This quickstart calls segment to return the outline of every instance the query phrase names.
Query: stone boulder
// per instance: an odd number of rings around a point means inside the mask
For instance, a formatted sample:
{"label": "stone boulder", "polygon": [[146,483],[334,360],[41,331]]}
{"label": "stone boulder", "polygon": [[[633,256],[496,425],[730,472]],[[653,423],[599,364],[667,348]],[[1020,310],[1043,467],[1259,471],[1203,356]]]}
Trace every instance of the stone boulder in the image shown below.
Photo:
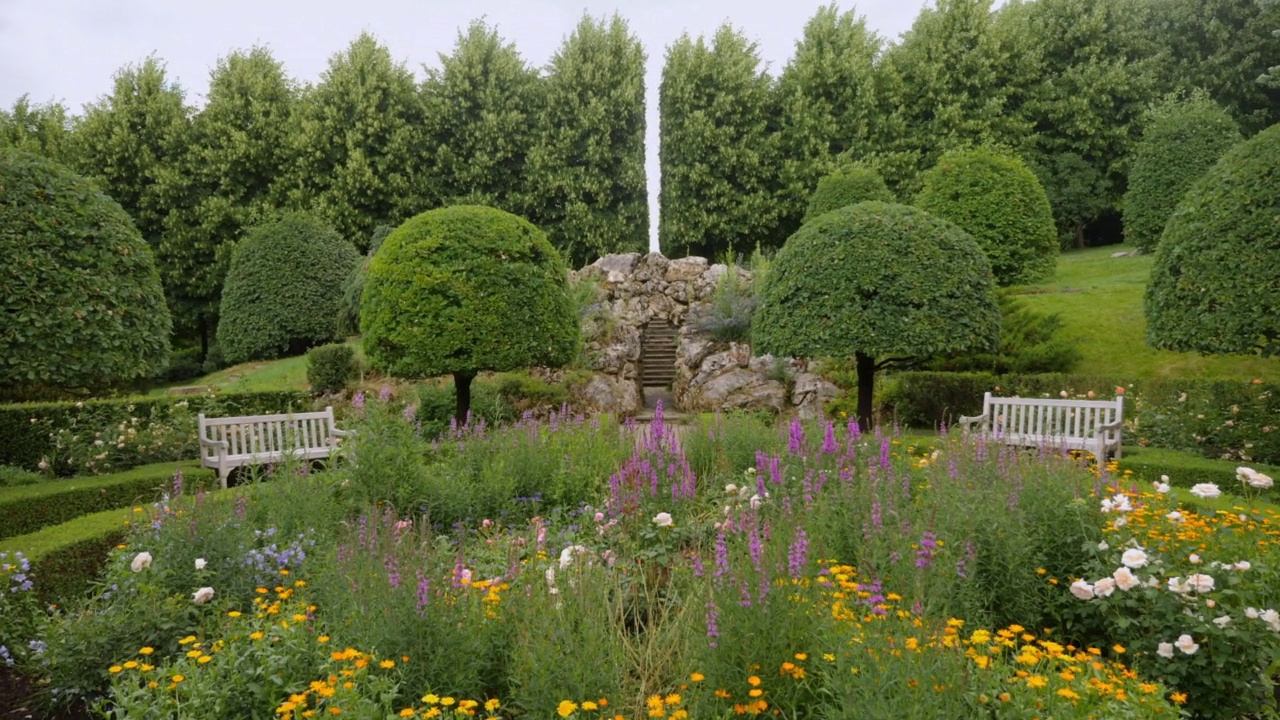
{"label": "stone boulder", "polygon": [[806,420],[819,418],[823,416],[826,405],[838,396],[839,390],[837,386],[816,373],[803,372],[796,374],[790,400],[792,405],[796,406],[800,417]]}
{"label": "stone boulder", "polygon": [[640,389],[636,381],[622,379],[612,375],[598,373],[585,383],[574,388],[572,402],[573,408],[586,412],[612,413],[619,417],[635,415],[643,406]]}

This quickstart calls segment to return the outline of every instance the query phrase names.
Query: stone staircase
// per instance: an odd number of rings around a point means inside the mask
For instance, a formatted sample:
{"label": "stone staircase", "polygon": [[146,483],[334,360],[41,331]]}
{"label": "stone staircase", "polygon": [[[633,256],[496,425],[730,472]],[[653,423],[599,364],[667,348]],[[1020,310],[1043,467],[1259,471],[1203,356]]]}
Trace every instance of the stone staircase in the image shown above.
{"label": "stone staircase", "polygon": [[645,328],[642,337],[641,360],[642,384],[643,388],[669,388],[675,377],[676,343],[676,329],[665,320],[653,319]]}

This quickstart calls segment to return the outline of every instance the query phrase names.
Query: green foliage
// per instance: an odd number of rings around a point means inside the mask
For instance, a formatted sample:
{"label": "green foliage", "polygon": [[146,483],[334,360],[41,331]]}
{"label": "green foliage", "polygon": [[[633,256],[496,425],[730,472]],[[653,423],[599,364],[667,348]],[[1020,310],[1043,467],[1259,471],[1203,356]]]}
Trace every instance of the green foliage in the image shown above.
{"label": "green foliage", "polygon": [[45,475],[19,467],[7,465],[0,465],[0,487],[13,487],[37,484],[46,479]]}
{"label": "green foliage", "polygon": [[168,462],[139,467],[123,472],[92,478],[62,479],[13,488],[0,489],[0,513],[7,519],[0,531],[0,539],[34,532],[43,528],[63,523],[93,512],[155,502],[162,494],[172,492],[175,468],[183,477],[188,489],[207,488],[216,484],[216,474],[191,462],[179,463]]}
{"label": "green foliage", "polygon": [[162,277],[169,277],[167,256],[161,243],[165,230],[165,219],[172,208],[183,204],[185,154],[191,146],[190,108],[185,105],[183,88],[166,78],[165,63],[149,55],[142,63],[121,68],[114,75],[112,93],[85,108],[85,114],[75,125],[71,154],[75,169],[92,179],[128,213],[146,241],[157,253],[157,261]]}
{"label": "green foliage", "polygon": [[369,249],[365,257],[354,269],[342,285],[342,297],[336,323],[337,337],[342,338],[359,334],[360,305],[363,293],[364,284],[372,258],[394,228],[388,225],[382,225],[376,228],[371,238]]}
{"label": "green foliage", "polygon": [[20,151],[5,150],[0,152],[0,302],[6,318],[0,329],[0,398],[28,398],[85,390],[99,390],[161,373],[167,365],[171,324],[152,253],[119,205],[84,179],[49,160]]}
{"label": "green foliage", "polygon": [[28,95],[24,94],[17,99],[10,110],[0,109],[0,148],[12,148],[41,155],[55,161],[66,163],[70,131],[70,120],[62,103],[52,102],[41,105],[33,105]]}
{"label": "green foliage", "polygon": [[1062,334],[1063,322],[1060,314],[1047,314],[1030,309],[1013,294],[1002,290],[997,295],[1001,316],[1000,346],[993,352],[966,353],[934,358],[923,365],[926,370],[961,372],[989,372],[997,375],[1070,372],[1079,361],[1081,355],[1073,339]]}
{"label": "green foliage", "polygon": [[731,253],[726,262],[726,270],[717,280],[713,294],[705,305],[698,306],[691,314],[689,324],[697,332],[705,334],[717,342],[749,342],[751,338],[752,317],[757,305],[757,298],[752,288],[759,287],[754,278],[750,282],[744,281]]}
{"label": "green foliage", "polygon": [[923,356],[996,344],[1000,320],[989,265],[978,245],[961,228],[914,208],[886,203],[868,202],[827,213],[805,225],[779,251],[760,293],[761,301],[752,330],[758,352],[797,357],[847,357],[855,352],[872,357]]}
{"label": "green foliage", "polygon": [[256,47],[249,50],[233,52],[219,60],[210,77],[207,101],[193,121],[190,145],[181,161],[182,202],[171,207],[165,219],[161,253],[165,259],[163,280],[182,336],[198,338],[204,348],[216,329],[219,301],[232,247],[247,228],[266,219],[274,210],[272,186],[289,168],[291,117],[297,102],[297,91],[280,64],[266,48]]}
{"label": "green foliage", "polygon": [[1238,126],[1228,113],[1203,93],[1185,99],[1172,98],[1152,111],[1151,118],[1141,141],[1136,148],[1124,203],[1124,228],[1126,241],[1148,252],[1156,248],[1168,220],[1187,191],[1226,151],[1241,140]]}
{"label": "green foliage", "polygon": [[319,84],[301,95],[291,146],[292,167],[278,189],[294,206],[317,213],[346,238],[362,245],[378,225],[413,214],[422,201],[423,180],[429,176],[414,167],[414,158],[422,155],[418,146],[424,115],[412,72],[392,59],[389,50],[368,33],[362,33],[342,52],[332,56]]}
{"label": "green foliage", "polygon": [[606,21],[585,16],[551,59],[538,126],[537,142],[529,152],[528,169],[529,217],[546,231],[552,244],[562,252],[575,269],[609,253],[648,251],[648,206],[644,160],[644,73],[645,55],[642,45],[623,19],[616,15]]}
{"label": "green foliage", "polygon": [[[109,455],[111,469],[124,469],[152,461],[189,459],[195,456],[195,423],[190,413],[203,412],[212,416],[267,414],[310,409],[307,393],[290,391],[199,395],[184,397],[160,397],[88,400],[83,402],[39,403],[0,405],[0,436],[7,441],[0,444],[0,463],[31,469],[54,470],[62,473],[83,472],[85,464],[105,449]],[[129,428],[154,434],[156,421],[160,421],[169,429],[181,434],[179,448],[162,442],[158,448],[153,441],[148,448]],[[77,450],[74,465],[68,451],[73,436]],[[94,439],[105,438],[102,446],[95,446]],[[116,447],[123,435],[125,448]],[[144,428],[137,428],[145,417],[147,421]]]}
{"label": "green foliage", "polygon": [[98,581],[108,552],[122,541],[127,532],[126,522],[131,516],[130,511],[117,508],[81,516],[71,521],[45,528],[37,532],[0,541],[0,551],[22,551],[31,559],[32,571],[36,594],[43,606],[68,604],[83,596],[93,583]]}
{"label": "green foliage", "polygon": [[1265,357],[1280,353],[1280,282],[1280,207],[1276,203],[1276,177],[1280,170],[1280,124],[1229,150],[1189,191],[1167,224],[1145,296],[1148,343],[1157,348],[1217,354],[1247,354],[1259,352]]}
{"label": "green foliage", "polygon": [[875,169],[865,165],[855,164],[838,169],[820,180],[810,199],[804,218],[805,223],[826,212],[866,201],[894,202],[895,198],[886,185],[883,179]]}
{"label": "green foliage", "polygon": [[1065,152],[1050,157],[1028,160],[1028,165],[1036,174],[1044,188],[1054,215],[1060,245],[1062,249],[1087,247],[1085,228],[1111,207],[1105,176],[1076,153]]}
{"label": "green foliage", "polygon": [[[881,132],[876,93],[875,61],[884,43],[866,24],[866,18],[851,10],[842,13],[834,3],[819,8],[806,24],[793,56],[780,75],[777,90],[781,122],[778,132],[782,162],[783,187],[778,200],[786,205],[781,221],[784,232],[789,233],[799,226],[802,216],[813,216],[812,210],[805,214],[804,208],[815,185],[821,188],[819,179],[839,168],[839,156],[847,151],[866,152],[873,138]],[[890,201],[892,197],[868,197],[858,200],[875,199]]]}
{"label": "green foliage", "polygon": [[449,373],[471,375],[487,370],[501,371],[536,365],[560,365],[571,360],[577,347],[578,321],[568,295],[565,264],[541,231],[523,219],[490,207],[456,206],[419,214],[393,232],[373,259],[364,290],[361,319],[366,354],[374,367],[400,377],[430,377]]}
{"label": "green foliage", "polygon": [[1051,209],[1044,191],[1036,177],[1017,156],[987,149],[948,152],[924,177],[924,188],[915,201],[921,209],[952,222],[969,233],[985,252],[997,281],[1003,286],[1033,282],[1051,274],[1057,259],[1058,245]]}
{"label": "green foliage", "polygon": [[313,392],[322,395],[344,391],[359,372],[354,350],[350,345],[335,343],[314,348],[308,354],[307,378]]}
{"label": "green foliage", "polygon": [[777,230],[776,175],[776,139],[773,133],[773,80],[763,71],[757,45],[727,24],[718,29],[711,43],[684,35],[668,48],[659,92],[661,189],[659,238],[664,255],[673,258],[695,255],[711,258],[731,249],[744,253],[758,244],[775,248],[782,239]]}
{"label": "green foliage", "polygon": [[477,20],[460,32],[451,55],[439,55],[440,67],[428,69],[422,92],[425,114],[421,153],[425,160],[418,193],[429,192],[406,216],[443,204],[485,204],[523,215],[542,188],[528,186],[526,160],[534,143],[536,125],[543,108],[537,72],[526,64],[514,45],[506,42],[482,20]]}
{"label": "green foliage", "polygon": [[309,347],[336,339],[334,323],[341,301],[339,289],[360,262],[359,254],[351,244],[318,219],[307,215],[295,214],[251,229],[235,249],[223,292],[218,332],[218,342],[226,359],[233,363],[299,354]]}

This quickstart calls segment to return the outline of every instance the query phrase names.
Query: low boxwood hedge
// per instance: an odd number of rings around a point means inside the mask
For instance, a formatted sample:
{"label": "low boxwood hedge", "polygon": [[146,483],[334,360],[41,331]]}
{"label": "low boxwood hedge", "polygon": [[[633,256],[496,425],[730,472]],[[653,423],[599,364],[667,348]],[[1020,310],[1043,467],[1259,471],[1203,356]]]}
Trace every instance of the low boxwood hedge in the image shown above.
{"label": "low boxwood hedge", "polygon": [[110,550],[122,541],[128,532],[129,510],[117,508],[79,517],[69,522],[44,528],[37,532],[0,541],[0,552],[21,552],[31,563],[31,573],[37,594],[43,603],[64,604],[84,592],[100,573]]}
{"label": "low boxwood hedge", "polygon": [[192,412],[215,411],[221,414],[247,415],[280,413],[290,410],[309,410],[311,405],[310,395],[300,391],[264,392],[145,397],[64,402],[29,403],[0,405],[0,465],[11,465],[35,471],[42,459],[51,458],[55,453],[54,439],[61,430],[73,428],[101,429],[117,425],[133,417],[148,418],[158,411],[185,402]]}
{"label": "low boxwood hedge", "polygon": [[1261,491],[1245,488],[1237,477],[1236,468],[1244,465],[1280,481],[1280,467],[1254,463],[1208,459],[1188,453],[1148,447],[1131,447],[1125,446],[1122,458],[1117,463],[1119,470],[1131,472],[1131,477],[1145,483],[1157,481],[1163,476],[1167,476],[1172,486],[1186,488],[1202,483],[1215,483],[1225,492],[1235,495],[1249,494],[1259,496],[1272,503],[1280,503],[1280,489],[1274,486],[1268,490]]}
{"label": "low boxwood hedge", "polygon": [[182,471],[185,489],[208,488],[216,484],[216,474],[192,462],[182,463],[163,463],[139,467],[125,472],[89,478],[72,478],[10,488],[0,488],[0,516],[5,520],[0,526],[0,538],[19,536],[70,521],[80,516],[139,503],[150,503],[172,489],[175,473]]}

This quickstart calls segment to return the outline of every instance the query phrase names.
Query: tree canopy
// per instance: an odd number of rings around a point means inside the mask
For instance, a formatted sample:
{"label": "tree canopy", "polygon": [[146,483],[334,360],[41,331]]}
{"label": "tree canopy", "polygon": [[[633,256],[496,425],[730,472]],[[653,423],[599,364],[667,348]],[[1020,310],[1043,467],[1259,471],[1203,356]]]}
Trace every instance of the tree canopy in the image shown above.
{"label": "tree canopy", "polygon": [[152,253],[121,206],[80,176],[46,158],[16,150],[0,150],[0,306],[5,310],[0,332],[0,398],[25,399],[77,391],[94,391],[155,375],[167,366],[171,323]]}
{"label": "tree canopy", "polygon": [[375,368],[399,377],[428,377],[452,373],[457,391],[457,418],[464,422],[470,404],[470,381],[481,371],[503,371],[535,365],[558,366],[570,361],[576,352],[579,329],[577,314],[568,295],[566,265],[541,230],[519,217],[497,209],[479,206],[450,206],[417,215],[392,232],[372,259],[365,281],[360,318],[367,358]]}
{"label": "tree canopy", "polygon": [[755,352],[797,357],[856,357],[859,389],[858,420],[866,428],[872,423],[872,390],[875,372],[897,360],[937,355],[944,352],[995,347],[999,335],[1000,317],[990,265],[980,246],[965,231],[943,219],[913,207],[871,201],[830,211],[803,225],[778,252],[760,290],[760,304],[753,321],[752,339]]}
{"label": "tree canopy", "polygon": [[826,212],[850,205],[873,200],[893,203],[896,199],[886,185],[883,179],[875,169],[862,164],[852,164],[840,168],[820,180],[810,199],[804,218],[805,223]]}
{"label": "tree canopy", "polygon": [[1148,343],[1157,348],[1213,354],[1259,354],[1270,356],[1280,353],[1280,228],[1280,207],[1277,203],[1277,179],[1280,175],[1280,124],[1229,150],[1186,194],[1165,227],[1145,296]]}

